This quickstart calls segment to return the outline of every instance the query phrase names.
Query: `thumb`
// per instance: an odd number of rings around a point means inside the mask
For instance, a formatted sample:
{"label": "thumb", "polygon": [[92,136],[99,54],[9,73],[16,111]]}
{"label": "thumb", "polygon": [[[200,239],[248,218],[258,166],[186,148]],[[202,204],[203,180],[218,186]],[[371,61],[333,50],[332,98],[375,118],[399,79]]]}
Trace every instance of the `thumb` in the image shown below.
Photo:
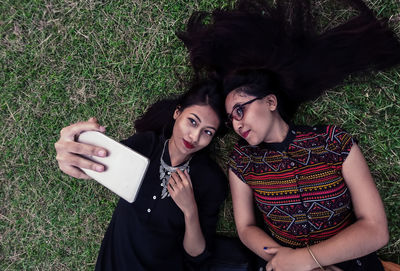
{"label": "thumb", "polygon": [[100,126],[98,122],[98,119],[96,117],[92,117],[88,119],[88,122],[98,124],[98,126],[97,130],[103,133],[105,132],[106,128],[104,126]]}
{"label": "thumb", "polygon": [[273,255],[271,254],[276,254],[278,252],[279,248],[270,247],[266,248],[268,247],[264,247],[264,252],[266,252],[268,254]]}

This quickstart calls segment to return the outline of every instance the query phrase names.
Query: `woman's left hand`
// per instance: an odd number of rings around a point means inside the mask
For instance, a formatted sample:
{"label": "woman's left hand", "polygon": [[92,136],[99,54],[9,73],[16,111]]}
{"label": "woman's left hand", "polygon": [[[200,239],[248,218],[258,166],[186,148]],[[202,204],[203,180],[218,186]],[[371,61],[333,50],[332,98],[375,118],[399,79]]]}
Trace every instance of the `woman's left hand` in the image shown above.
{"label": "woman's left hand", "polygon": [[189,216],[195,212],[197,212],[197,207],[194,196],[193,189],[190,177],[186,169],[184,172],[178,169],[177,168],[177,171],[171,174],[171,178],[169,179],[168,186],[168,190],[172,198],[177,205],[182,211],[185,215]]}
{"label": "woman's left hand", "polygon": [[294,249],[287,247],[279,247],[275,248],[269,248],[265,250],[266,253],[274,257],[267,263],[266,267],[266,271],[309,271],[313,268],[310,268],[309,255],[302,252],[309,252],[299,249]]}

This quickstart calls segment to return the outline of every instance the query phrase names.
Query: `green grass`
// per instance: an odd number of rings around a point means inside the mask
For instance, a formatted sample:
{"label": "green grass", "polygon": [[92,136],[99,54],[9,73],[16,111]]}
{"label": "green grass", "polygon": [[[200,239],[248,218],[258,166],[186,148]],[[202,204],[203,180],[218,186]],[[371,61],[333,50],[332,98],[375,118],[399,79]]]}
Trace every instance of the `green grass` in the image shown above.
{"label": "green grass", "polygon": [[[117,197],[93,181],[83,181],[70,178],[59,171],[55,158],[54,142],[58,139],[60,128],[95,115],[107,129],[107,134],[119,140],[133,134],[133,120],[157,99],[182,91],[175,75],[188,72],[186,51],[173,33],[181,28],[193,10],[208,10],[221,6],[221,1],[162,1],[80,1],[2,0],[0,7],[0,65],[0,270],[92,270],[103,235],[111,216]],[[334,123],[342,126],[358,137],[385,204],[391,233],[390,243],[380,251],[381,257],[400,262],[399,194],[400,188],[400,69],[374,75],[332,90],[315,102],[304,106],[297,121],[301,123]],[[394,15],[389,23],[400,34],[400,7],[396,0],[370,1],[374,9],[384,16]],[[221,213],[219,232],[226,234],[235,234],[229,200]],[[229,137],[222,140],[224,153],[228,151],[233,139]],[[346,16],[329,14],[323,1],[321,5],[328,18]],[[221,156],[220,161],[223,166],[226,156]]]}

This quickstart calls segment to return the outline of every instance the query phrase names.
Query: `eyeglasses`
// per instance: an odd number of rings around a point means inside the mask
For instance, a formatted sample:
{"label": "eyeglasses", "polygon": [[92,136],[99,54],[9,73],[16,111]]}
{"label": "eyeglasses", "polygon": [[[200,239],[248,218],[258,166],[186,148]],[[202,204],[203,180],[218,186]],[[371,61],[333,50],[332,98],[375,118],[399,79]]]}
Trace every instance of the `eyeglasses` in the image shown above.
{"label": "eyeglasses", "polygon": [[257,98],[252,99],[242,104],[236,104],[233,108],[231,113],[229,114],[228,115],[228,119],[226,123],[227,126],[229,127],[233,126],[232,125],[233,118],[234,119],[238,121],[242,120],[244,116],[244,112],[245,106],[252,103],[257,100],[262,99],[261,97],[257,97]]}

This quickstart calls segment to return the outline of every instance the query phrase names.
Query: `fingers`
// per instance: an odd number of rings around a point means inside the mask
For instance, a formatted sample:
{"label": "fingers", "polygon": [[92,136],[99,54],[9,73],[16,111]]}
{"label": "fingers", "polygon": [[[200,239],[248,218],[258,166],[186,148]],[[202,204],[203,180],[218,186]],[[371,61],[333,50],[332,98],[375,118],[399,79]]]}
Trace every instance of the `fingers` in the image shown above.
{"label": "fingers", "polygon": [[61,169],[71,166],[83,168],[90,169],[100,172],[104,171],[104,166],[83,157],[81,155],[92,156],[96,156],[103,157],[107,156],[107,151],[104,149],[96,146],[74,142],[64,141],[59,141],[55,143],[55,147],[57,152],[56,158],[58,162]]}
{"label": "fingers", "polygon": [[181,170],[177,169],[176,171],[172,173],[170,179],[168,183],[168,187],[171,188],[172,191],[175,192],[188,188],[192,189],[192,184],[189,175],[186,169],[184,173]]}
{"label": "fingers", "polygon": [[192,186],[192,184],[189,173],[187,169],[185,169],[184,174],[186,178],[186,179],[188,182],[191,188]]}
{"label": "fingers", "polygon": [[77,168],[70,166],[65,166],[67,167],[61,166],[60,165],[60,169],[65,173],[72,177],[82,179],[90,179],[92,178],[84,173],[84,172]]}
{"label": "fingers", "polygon": [[97,119],[98,118],[92,117],[88,119],[88,122],[92,122],[97,123],[98,122]]}
{"label": "fingers", "polygon": [[77,154],[81,155],[96,156],[103,157],[107,156],[107,150],[103,148],[92,145],[80,143],[72,141],[56,141],[55,146],[57,153],[61,153],[65,152]]}
{"label": "fingers", "polygon": [[269,262],[266,266],[265,270],[266,268],[266,271],[273,271],[274,270],[272,264]]}
{"label": "fingers", "polygon": [[71,167],[76,167],[94,170],[94,171],[101,172],[105,170],[105,166],[98,163],[97,163],[78,155],[70,153],[58,153],[56,157],[58,163],[61,170],[65,171],[64,169]]}
{"label": "fingers", "polygon": [[270,255],[276,254],[278,252],[279,248],[274,248],[272,247],[268,248],[264,247],[264,252]]}
{"label": "fingers", "polygon": [[60,133],[60,137],[65,139],[74,141],[76,136],[85,131],[94,131],[105,132],[105,127],[100,125],[95,118],[91,118],[87,121],[83,122],[79,122],[63,128]]}
{"label": "fingers", "polygon": [[179,189],[181,189],[185,186],[184,181],[181,177],[177,172],[173,172],[169,181],[169,183],[172,187],[174,190]]}
{"label": "fingers", "polygon": [[183,172],[179,169],[177,169],[175,173],[177,174],[182,181],[183,184],[192,187],[192,185],[190,177],[188,172],[186,168],[184,172]]}
{"label": "fingers", "polygon": [[[278,248],[275,248],[271,247],[273,248],[264,247],[264,252],[270,255],[274,255],[278,252]],[[273,261],[269,261],[266,266],[266,271],[273,271],[274,269],[272,262]]]}
{"label": "fingers", "polygon": [[82,156],[93,156],[106,157],[108,153],[106,149],[91,145],[76,142],[75,140],[82,132],[91,130],[94,131],[105,132],[105,127],[100,126],[96,118],[91,118],[87,121],[79,122],[71,125],[62,129],[60,133],[60,139],[54,144],[57,154],[56,158],[60,169],[65,173],[73,177],[85,179],[89,179],[91,178],[78,168],[91,169],[100,172],[104,171],[105,167],[102,165],[85,158]]}

